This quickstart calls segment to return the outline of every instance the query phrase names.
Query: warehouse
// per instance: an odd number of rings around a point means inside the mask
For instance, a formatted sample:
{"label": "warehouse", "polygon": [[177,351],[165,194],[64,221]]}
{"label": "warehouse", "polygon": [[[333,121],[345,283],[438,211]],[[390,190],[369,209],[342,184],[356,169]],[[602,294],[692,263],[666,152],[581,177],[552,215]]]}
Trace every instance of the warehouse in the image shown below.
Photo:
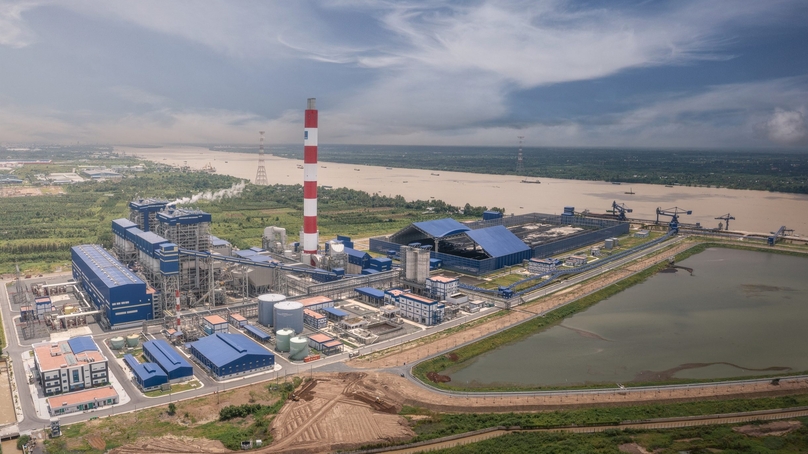
{"label": "warehouse", "polygon": [[607,238],[628,233],[630,225],[626,222],[569,215],[563,216],[535,213],[462,223],[450,218],[414,223],[390,236],[369,238],[369,251],[395,256],[399,256],[402,246],[411,245],[429,250],[430,259],[441,261],[442,267],[460,272],[478,275],[486,274],[508,266],[519,264],[532,257],[544,258],[600,241]]}
{"label": "warehouse", "polygon": [[190,344],[190,351],[194,358],[218,380],[265,370],[272,369],[275,363],[274,355],[242,334],[232,333],[226,334],[218,333],[203,338]]}
{"label": "warehouse", "polygon": [[102,407],[106,405],[113,405],[119,403],[119,396],[112,386],[105,386],[105,387],[90,389],[64,395],[52,397],[47,399],[49,411],[52,416],[56,416],[88,410]]}
{"label": "warehouse", "polygon": [[111,328],[119,328],[140,325],[143,320],[153,319],[152,299],[154,291],[142,280],[114,258],[99,245],[80,245],[71,248],[73,278],[81,284],[96,307],[101,311],[104,320]]}
{"label": "warehouse", "polygon": [[337,308],[329,308],[323,309],[328,319],[334,322],[339,322],[342,320],[347,318],[350,314],[347,312]]}
{"label": "warehouse", "polygon": [[143,354],[149,361],[157,364],[166,374],[169,382],[185,381],[193,377],[193,369],[190,363],[189,363],[165,341],[159,339],[150,341],[143,342]]}
{"label": "warehouse", "polygon": [[64,341],[38,343],[33,345],[34,359],[40,382],[45,395],[59,394],[93,387],[109,383],[108,359],[100,352],[91,337],[83,336]]}
{"label": "warehouse", "polygon": [[325,296],[314,296],[296,300],[301,303],[305,309],[308,309],[317,312],[321,311],[327,308],[334,307],[334,302],[332,299]]}
{"label": "warehouse", "polygon": [[271,336],[259,328],[255,326],[247,324],[243,327],[246,333],[252,338],[262,343],[266,343],[271,340]]}
{"label": "warehouse", "polygon": [[343,352],[343,343],[324,334],[315,334],[309,337],[308,346],[325,354],[329,355]]}
{"label": "warehouse", "polygon": [[359,287],[354,289],[355,292],[360,295],[361,300],[365,302],[374,306],[381,306],[384,302],[384,292],[380,290],[370,287]]}
{"label": "warehouse", "polygon": [[155,363],[140,363],[130,354],[126,354],[123,359],[132,372],[136,383],[143,391],[147,391],[155,389],[168,382],[168,375]]}

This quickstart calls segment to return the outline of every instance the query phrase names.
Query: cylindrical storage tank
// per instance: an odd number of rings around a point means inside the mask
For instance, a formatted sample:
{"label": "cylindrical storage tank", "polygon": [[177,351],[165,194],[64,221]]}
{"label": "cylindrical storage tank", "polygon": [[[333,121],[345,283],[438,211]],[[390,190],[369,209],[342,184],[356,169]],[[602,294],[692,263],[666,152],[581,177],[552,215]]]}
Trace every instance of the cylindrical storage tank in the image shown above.
{"label": "cylindrical storage tank", "polygon": [[308,338],[301,336],[290,338],[290,351],[289,360],[302,360],[308,356]]}
{"label": "cylindrical storage tank", "polygon": [[131,347],[135,347],[138,345],[139,339],[139,335],[137,334],[131,334],[127,336],[126,337],[126,342],[127,346]]}
{"label": "cylindrical storage tank", "polygon": [[123,348],[125,344],[125,340],[122,336],[118,336],[110,339],[110,345],[113,350],[119,350]]}
{"label": "cylindrical storage tank", "polygon": [[281,329],[276,332],[276,349],[282,352],[286,352],[290,351],[290,339],[294,334],[293,330],[289,329]]}
{"label": "cylindrical storage tank", "polygon": [[303,305],[298,302],[286,300],[276,303],[274,307],[273,321],[276,331],[279,329],[288,328],[292,329],[296,333],[302,333],[303,329]]}
{"label": "cylindrical storage tank", "polygon": [[283,301],[287,298],[281,294],[264,294],[258,296],[258,303],[259,315],[258,319],[259,323],[265,326],[273,326],[273,315],[274,305],[279,302]]}

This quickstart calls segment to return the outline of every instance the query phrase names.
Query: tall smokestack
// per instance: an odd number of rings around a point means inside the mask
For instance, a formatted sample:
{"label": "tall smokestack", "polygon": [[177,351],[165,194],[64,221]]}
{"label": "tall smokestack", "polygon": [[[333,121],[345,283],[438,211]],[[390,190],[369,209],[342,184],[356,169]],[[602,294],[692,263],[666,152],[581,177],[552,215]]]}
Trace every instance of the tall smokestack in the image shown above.
{"label": "tall smokestack", "polygon": [[304,136],[304,223],[302,243],[304,254],[316,254],[318,246],[317,211],[317,189],[318,115],[315,98],[308,98],[307,103],[307,109],[305,113]]}
{"label": "tall smokestack", "polygon": [[176,290],[175,294],[176,300],[176,324],[178,331],[180,328],[181,324],[180,307],[181,309],[180,296],[180,291]]}

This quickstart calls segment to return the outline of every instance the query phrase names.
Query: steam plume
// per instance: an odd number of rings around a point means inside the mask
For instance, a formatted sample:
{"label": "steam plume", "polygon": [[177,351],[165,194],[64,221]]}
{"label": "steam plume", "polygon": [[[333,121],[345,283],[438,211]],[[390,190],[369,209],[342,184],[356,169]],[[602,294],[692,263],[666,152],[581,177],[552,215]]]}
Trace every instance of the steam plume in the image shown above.
{"label": "steam plume", "polygon": [[219,190],[214,192],[210,191],[202,192],[196,194],[190,197],[181,198],[169,203],[168,206],[191,204],[195,203],[200,200],[218,201],[224,198],[238,197],[245,188],[246,183],[243,181],[233,184],[230,188]]}

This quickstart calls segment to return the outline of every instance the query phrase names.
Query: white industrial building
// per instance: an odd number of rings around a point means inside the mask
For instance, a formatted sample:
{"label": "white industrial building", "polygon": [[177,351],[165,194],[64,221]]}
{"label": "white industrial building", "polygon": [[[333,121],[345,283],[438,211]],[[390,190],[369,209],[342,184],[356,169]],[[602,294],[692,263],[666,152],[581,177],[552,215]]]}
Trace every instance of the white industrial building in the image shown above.
{"label": "white industrial building", "polygon": [[445,299],[449,296],[457,292],[459,285],[459,279],[455,277],[450,277],[440,275],[427,278],[425,282],[426,291],[432,298],[439,299]]}
{"label": "white industrial building", "polygon": [[89,336],[83,336],[64,341],[38,343],[33,345],[35,363],[39,381],[45,395],[51,395],[86,389],[109,383],[108,359],[100,352],[97,346]]}

